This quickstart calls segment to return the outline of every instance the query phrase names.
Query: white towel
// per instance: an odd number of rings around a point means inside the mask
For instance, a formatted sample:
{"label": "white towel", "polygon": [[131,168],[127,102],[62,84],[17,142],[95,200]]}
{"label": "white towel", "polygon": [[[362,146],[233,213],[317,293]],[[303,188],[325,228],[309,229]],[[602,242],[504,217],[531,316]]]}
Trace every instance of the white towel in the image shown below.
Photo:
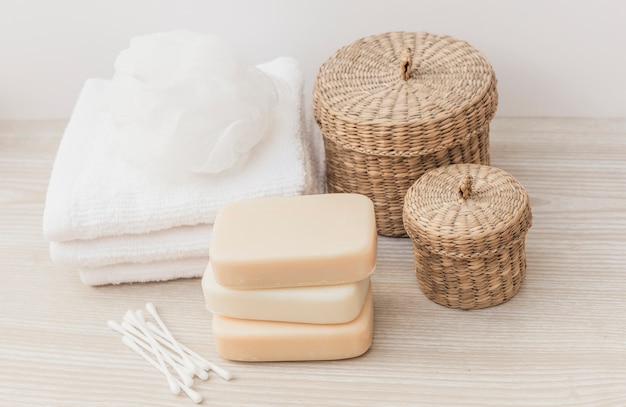
{"label": "white towel", "polygon": [[158,281],[162,281],[185,278],[201,277],[208,263],[208,257],[200,257],[198,258],[190,258],[168,261],[157,261],[149,263],[126,263],[118,264],[97,268],[82,268],[79,270],[81,281],[87,285],[101,285],[125,283]]}
{"label": "white towel", "polygon": [[185,226],[142,234],[130,234],[105,237],[89,240],[77,240],[62,242],[50,242],[50,252],[51,258],[55,264],[71,267],[90,268],[96,268],[123,263],[146,263],[158,261],[168,261],[187,258],[208,257],[210,239],[212,231],[212,225],[201,224],[192,226]]}
{"label": "white towel", "polygon": [[[207,224],[199,224],[190,226],[184,226],[146,233],[138,234],[127,234],[116,236],[104,236],[99,238],[87,240],[75,240],[59,242],[50,242],[50,254],[54,263],[65,266],[87,268],[95,268],[122,263],[146,263],[159,261],[208,256],[212,226]],[[311,159],[311,165],[307,165],[308,178],[306,184],[311,193],[324,193],[324,175],[323,148],[320,155],[319,147],[321,143],[317,145],[314,143],[321,140],[321,135],[312,138],[313,143],[307,146],[310,150],[305,156]]]}
{"label": "white towel", "polygon": [[267,196],[290,195],[324,192],[324,164],[323,147],[319,133],[313,134],[310,117],[305,117],[303,102],[303,78],[298,62],[289,58],[280,58],[258,67],[270,75],[284,91],[280,94],[282,111],[277,131],[256,150],[242,172],[220,175],[221,179],[199,176],[182,185],[140,173],[121,161],[109,140],[113,128],[108,115],[99,110],[99,100],[110,84],[108,80],[89,80],[82,91],[59,148],[51,177],[44,213],[44,235],[50,242],[51,257],[57,264],[79,268],[81,279],[85,284],[95,285],[168,280],[178,278],[201,276],[206,266],[213,220],[218,210],[226,203],[237,200]]}
{"label": "white towel", "polygon": [[[145,233],[184,226],[213,223],[218,210],[228,202],[267,196],[287,196],[312,193],[319,184],[319,169],[313,174],[306,168],[312,164],[307,161],[312,148],[320,152],[319,147],[310,147],[311,134],[303,134],[311,129],[303,123],[303,75],[298,63],[290,58],[279,58],[258,67],[272,76],[280,90],[279,119],[274,133],[257,147],[243,169],[218,176],[197,175],[182,183],[139,172],[120,159],[111,142],[111,134],[116,131],[109,114],[99,110],[99,101],[111,82],[106,80],[89,80],[82,91],[59,148],[49,184],[43,221],[44,236],[50,241],[58,242]],[[319,164],[319,156],[313,160]]]}

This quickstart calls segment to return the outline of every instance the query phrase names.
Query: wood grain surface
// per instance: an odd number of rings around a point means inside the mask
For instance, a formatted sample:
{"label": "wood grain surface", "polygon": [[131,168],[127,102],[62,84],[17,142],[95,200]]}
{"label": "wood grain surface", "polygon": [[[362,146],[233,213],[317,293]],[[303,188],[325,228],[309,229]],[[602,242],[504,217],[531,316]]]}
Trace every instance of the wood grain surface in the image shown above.
{"label": "wood grain surface", "polygon": [[528,189],[535,221],[527,237],[528,275],[519,293],[509,303],[475,312],[448,309],[429,301],[418,289],[413,270],[411,245],[408,239],[379,238],[378,267],[372,279],[375,305],[375,330],[373,347],[364,356],[345,361],[247,364],[222,361],[216,354],[210,330],[211,315],[206,311],[198,279],[92,288],[81,284],[76,271],[51,264],[41,225],[48,178],[66,121],[0,122],[0,406],[194,406],[186,396],[169,394],[164,377],[122,344],[118,335],[106,326],[107,319],[121,320],[125,311],[153,302],[178,340],[229,370],[237,377],[226,383],[215,376],[194,386],[205,398],[204,405],[221,406],[383,406],[626,406],[626,120],[558,119],[497,119],[493,122],[491,134],[491,164],[510,172]]}

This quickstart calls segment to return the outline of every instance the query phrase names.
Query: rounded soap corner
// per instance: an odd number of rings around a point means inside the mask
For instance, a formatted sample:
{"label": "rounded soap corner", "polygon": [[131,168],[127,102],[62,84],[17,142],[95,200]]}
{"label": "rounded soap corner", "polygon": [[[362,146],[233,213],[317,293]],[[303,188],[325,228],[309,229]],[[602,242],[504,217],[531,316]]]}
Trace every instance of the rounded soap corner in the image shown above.
{"label": "rounded soap corner", "polygon": [[234,354],[230,354],[221,343],[219,340],[215,340],[215,348],[217,353],[220,358],[227,361],[244,362],[248,362],[248,360],[242,358],[236,357],[238,356]]}
{"label": "rounded soap corner", "polygon": [[371,278],[374,273],[375,272],[377,267],[376,263],[375,263],[370,267],[369,267],[364,270],[367,270],[365,276],[361,279],[366,279],[370,280],[370,290],[371,288]]}
{"label": "rounded soap corner", "polygon": [[205,267],[205,272],[210,268],[213,278],[218,284],[222,284],[224,277],[223,275],[227,274],[229,270],[229,262],[226,256],[222,257],[219,253],[209,251],[209,261],[206,269]]}
{"label": "rounded soap corner", "polygon": [[354,352],[349,353],[349,354],[338,357],[336,360],[343,360],[354,359],[358,358],[363,357],[372,349],[373,341],[373,334],[369,334],[367,339],[363,342],[363,346],[359,347],[360,348],[355,348]]}
{"label": "rounded soap corner", "polygon": [[368,196],[364,194],[352,192],[353,193],[348,193],[353,196],[354,196],[356,200],[360,201],[362,205],[367,206],[368,212],[371,212],[375,217],[375,208],[373,200]]}
{"label": "rounded soap corner", "polygon": [[202,274],[203,280],[205,275],[206,276],[208,273],[209,275],[213,273],[212,265],[212,261],[210,260],[209,260],[206,265]]}
{"label": "rounded soap corner", "polygon": [[208,269],[208,265],[207,267],[203,273],[200,281],[203,292],[205,292],[209,289],[211,284],[211,280],[210,276],[211,272]]}
{"label": "rounded soap corner", "polygon": [[372,348],[373,343],[373,339],[370,337],[369,341],[366,344],[360,351],[359,353],[352,357],[355,358],[361,357],[367,354]]}

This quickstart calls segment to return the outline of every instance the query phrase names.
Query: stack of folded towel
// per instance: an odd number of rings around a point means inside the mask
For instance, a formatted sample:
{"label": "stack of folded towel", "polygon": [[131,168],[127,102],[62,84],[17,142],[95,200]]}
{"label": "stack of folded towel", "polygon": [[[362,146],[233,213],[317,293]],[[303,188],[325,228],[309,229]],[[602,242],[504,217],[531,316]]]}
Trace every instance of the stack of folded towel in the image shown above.
{"label": "stack of folded towel", "polygon": [[57,264],[79,269],[82,281],[89,285],[97,285],[165,280],[201,276],[207,266],[212,225],[217,213],[225,204],[244,199],[277,196],[291,196],[321,192],[323,185],[323,150],[317,136],[313,136],[305,116],[303,102],[303,76],[299,64],[291,58],[279,58],[258,67],[279,84],[278,121],[271,135],[257,146],[242,168],[217,175],[197,174],[186,178],[184,182],[140,171],[123,161],[112,140],[116,130],[109,113],[102,111],[99,104],[112,81],[92,79],[86,82],[64,135],[56,157],[48,189],[43,222],[44,236],[49,241],[52,260]]}

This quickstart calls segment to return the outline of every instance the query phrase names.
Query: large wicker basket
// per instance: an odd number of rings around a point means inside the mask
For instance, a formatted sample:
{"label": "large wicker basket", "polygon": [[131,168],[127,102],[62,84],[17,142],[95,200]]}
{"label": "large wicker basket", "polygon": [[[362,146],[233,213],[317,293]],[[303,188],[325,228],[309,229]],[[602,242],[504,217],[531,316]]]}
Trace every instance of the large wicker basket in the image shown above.
{"label": "large wicker basket", "polygon": [[423,175],[407,192],[404,204],[404,222],[407,233],[413,240],[415,269],[420,289],[434,302],[453,308],[476,309],[497,305],[509,300],[518,292],[526,273],[525,236],[532,223],[531,209],[526,191],[516,179],[504,171],[493,167],[470,164],[461,164],[434,169]]}
{"label": "large wicker basket", "polygon": [[327,183],[329,192],[356,192],[370,197],[375,205],[378,233],[389,236],[406,236],[402,223],[402,207],[405,192],[425,171],[437,167],[457,163],[489,164],[489,124],[497,108],[496,78],[491,66],[484,55],[465,42],[450,37],[421,33],[393,32],[361,39],[339,50],[321,66],[316,78],[313,97],[314,116],[322,131],[326,153]]}

